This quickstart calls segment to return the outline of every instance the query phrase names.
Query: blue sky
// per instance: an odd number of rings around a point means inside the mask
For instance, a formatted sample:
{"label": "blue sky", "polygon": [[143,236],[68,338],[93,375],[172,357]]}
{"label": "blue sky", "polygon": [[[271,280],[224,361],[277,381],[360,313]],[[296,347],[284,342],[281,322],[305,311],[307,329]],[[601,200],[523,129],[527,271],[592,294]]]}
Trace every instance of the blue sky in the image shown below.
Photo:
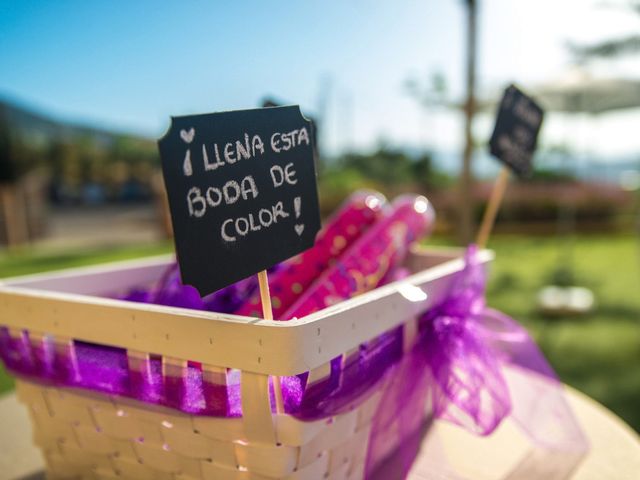
{"label": "blue sky", "polygon": [[[426,145],[442,149],[458,148],[462,131],[458,114],[421,111],[403,89],[403,81],[410,76],[426,78],[429,72],[439,70],[446,75],[452,99],[461,97],[463,82],[464,13],[462,0],[326,1],[321,2],[265,1],[228,2],[76,1],[38,2],[25,0],[10,2],[0,1],[0,95],[16,99],[61,117],[160,137],[171,115],[254,107],[266,93],[301,106],[314,113],[326,98],[325,140],[332,151],[350,147],[369,148],[383,138],[400,145]],[[616,8],[603,8],[591,0],[480,0],[479,84],[482,92],[496,91],[512,80],[531,87],[563,75],[570,59],[564,46],[567,40],[592,41],[636,30],[640,25],[640,17]],[[636,128],[638,114],[612,115],[596,129],[610,131],[603,149],[613,143],[620,152],[640,150],[639,136],[624,134]],[[637,58],[593,68],[613,75],[640,76]],[[552,121],[544,127],[548,143],[563,141],[567,128]],[[491,119],[479,119],[479,136],[486,135]]]}

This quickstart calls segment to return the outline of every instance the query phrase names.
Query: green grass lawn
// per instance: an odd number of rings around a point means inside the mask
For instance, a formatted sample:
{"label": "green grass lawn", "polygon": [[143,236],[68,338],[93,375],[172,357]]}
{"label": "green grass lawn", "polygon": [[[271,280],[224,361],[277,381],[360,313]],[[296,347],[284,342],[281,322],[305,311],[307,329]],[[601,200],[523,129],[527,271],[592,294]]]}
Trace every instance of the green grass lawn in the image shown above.
{"label": "green grass lawn", "polygon": [[[18,253],[0,253],[0,278],[4,278],[61,269],[150,256],[157,255],[174,251],[171,243],[165,242],[156,244],[128,247],[115,247],[110,249],[66,251],[39,251],[26,248]],[[13,381],[6,373],[0,361],[0,393],[13,388]]]}
{"label": "green grass lawn", "polygon": [[[577,284],[589,287],[595,292],[598,305],[596,311],[586,317],[549,319],[537,313],[535,307],[535,296],[540,287],[546,284],[562,257],[567,258],[566,253],[556,239],[516,236],[503,236],[492,239],[490,247],[496,250],[497,258],[491,272],[488,294],[489,304],[512,316],[526,326],[543,350],[563,381],[588,394],[614,411],[640,432],[640,296],[640,241],[632,236],[582,237],[575,241],[573,251],[574,274]],[[0,278],[16,275],[163,253],[171,250],[169,243],[98,251],[81,251],[61,254],[53,252],[43,253],[26,251],[18,255],[0,255]],[[11,388],[11,381],[0,368],[0,392]],[[433,243],[444,243],[440,238]]]}
{"label": "green grass lawn", "polygon": [[515,237],[498,237],[489,245],[498,253],[491,273],[488,295],[489,304],[518,320],[529,330],[563,381],[586,393],[614,411],[638,431],[640,431],[640,239],[629,236],[614,237],[583,237],[575,241],[572,255],[573,259],[575,284],[591,288],[596,297],[597,306],[593,313],[581,318],[546,318],[535,311],[535,295],[551,276],[555,267],[567,254],[554,239]]}
{"label": "green grass lawn", "polygon": [[0,278],[4,278],[35,273],[75,267],[157,255],[173,251],[173,245],[169,242],[141,245],[127,247],[120,247],[78,250],[73,251],[67,250],[61,251],[57,250],[43,251],[26,248],[21,251],[11,254],[0,252]]}

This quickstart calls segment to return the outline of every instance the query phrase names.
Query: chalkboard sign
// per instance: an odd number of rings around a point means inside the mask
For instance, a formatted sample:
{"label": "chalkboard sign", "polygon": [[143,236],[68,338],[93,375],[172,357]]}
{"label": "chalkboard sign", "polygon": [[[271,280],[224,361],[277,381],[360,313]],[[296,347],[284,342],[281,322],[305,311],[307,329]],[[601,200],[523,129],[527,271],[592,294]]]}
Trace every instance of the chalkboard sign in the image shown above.
{"label": "chalkboard sign", "polygon": [[521,177],[530,176],[532,169],[532,156],[537,144],[537,139],[543,119],[543,110],[529,97],[512,85],[506,89],[499,107],[494,131],[490,140],[490,152],[502,162],[511,168],[514,173]]}
{"label": "chalkboard sign", "polygon": [[320,228],[320,221],[310,121],[303,117],[298,105],[188,116],[174,117],[168,132],[158,142],[173,225],[177,255],[183,283],[194,286],[202,296],[270,267],[311,247]]}

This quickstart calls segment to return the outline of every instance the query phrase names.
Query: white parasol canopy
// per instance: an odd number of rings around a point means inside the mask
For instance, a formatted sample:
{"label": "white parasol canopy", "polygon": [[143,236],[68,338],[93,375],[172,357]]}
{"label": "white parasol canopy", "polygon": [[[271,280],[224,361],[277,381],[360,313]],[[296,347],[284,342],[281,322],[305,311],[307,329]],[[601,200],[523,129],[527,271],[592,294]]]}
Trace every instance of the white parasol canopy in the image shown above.
{"label": "white parasol canopy", "polygon": [[[572,67],[559,77],[546,83],[531,86],[525,85],[525,91],[539,103],[544,110],[550,112],[599,114],[616,110],[640,108],[640,79],[595,77],[584,69],[577,67]],[[478,110],[486,112],[495,110],[502,96],[502,89],[479,100],[476,105]]]}
{"label": "white parasol canopy", "polygon": [[571,113],[581,113],[598,114],[614,110],[628,109],[640,107],[640,80],[636,79],[614,78],[599,78],[594,76],[582,69],[574,67],[556,80],[531,89],[530,94],[548,111],[553,111]]}

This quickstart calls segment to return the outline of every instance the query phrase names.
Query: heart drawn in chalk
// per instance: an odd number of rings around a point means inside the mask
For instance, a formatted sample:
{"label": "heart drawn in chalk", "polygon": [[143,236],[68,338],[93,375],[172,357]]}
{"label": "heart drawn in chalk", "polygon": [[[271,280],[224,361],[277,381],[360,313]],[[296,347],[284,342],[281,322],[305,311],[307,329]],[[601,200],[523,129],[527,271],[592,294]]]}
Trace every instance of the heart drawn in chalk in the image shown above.
{"label": "heart drawn in chalk", "polygon": [[302,235],[302,234],[304,230],[304,224],[296,224],[294,227],[294,228],[296,232],[299,236]]}
{"label": "heart drawn in chalk", "polygon": [[195,129],[192,127],[191,129],[187,131],[183,129],[180,132],[180,136],[185,143],[189,144],[193,141],[195,134]]}

